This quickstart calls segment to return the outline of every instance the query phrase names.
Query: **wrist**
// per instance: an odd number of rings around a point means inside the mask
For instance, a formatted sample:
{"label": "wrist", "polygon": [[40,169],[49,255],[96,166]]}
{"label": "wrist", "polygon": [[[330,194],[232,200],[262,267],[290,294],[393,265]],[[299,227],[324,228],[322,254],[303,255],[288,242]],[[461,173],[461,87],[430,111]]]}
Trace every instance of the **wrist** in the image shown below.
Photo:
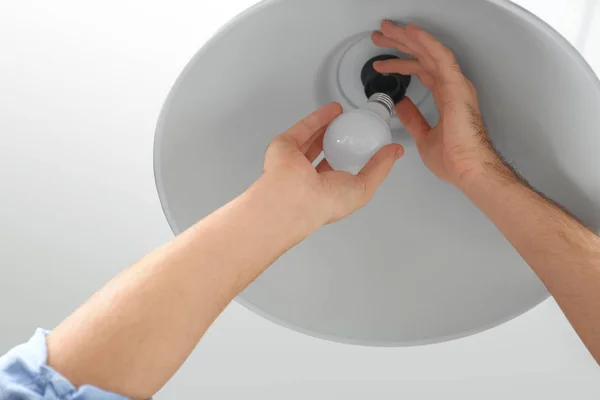
{"label": "wrist", "polygon": [[463,192],[467,193],[481,184],[495,180],[505,181],[506,183],[518,180],[514,170],[507,164],[497,152],[492,149],[484,154],[477,160],[472,163],[471,167],[466,169],[459,174],[455,185]]}
{"label": "wrist", "polygon": [[493,151],[483,157],[469,169],[460,174],[456,186],[462,191],[467,194],[481,186],[491,182],[497,182],[502,184],[519,183],[519,178],[515,171],[502,159],[500,155]]}
{"label": "wrist", "polygon": [[314,191],[307,185],[289,179],[289,174],[279,174],[275,172],[265,172],[248,190],[245,195],[251,197],[255,203],[260,203],[265,210],[280,224],[286,226],[286,232],[299,241],[304,239],[326,223],[326,219],[320,210],[319,201]]}

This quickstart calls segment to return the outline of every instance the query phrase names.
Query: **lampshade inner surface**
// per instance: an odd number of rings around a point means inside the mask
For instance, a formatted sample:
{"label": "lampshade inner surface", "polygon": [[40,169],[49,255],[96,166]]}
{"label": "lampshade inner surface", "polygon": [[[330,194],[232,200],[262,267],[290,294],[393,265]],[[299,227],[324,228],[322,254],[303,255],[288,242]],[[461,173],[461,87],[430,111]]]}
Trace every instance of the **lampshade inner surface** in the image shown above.
{"label": "lampshade inner surface", "polygon": [[[495,145],[535,187],[573,212],[595,230],[600,226],[600,134],[600,84],[589,67],[572,47],[548,26],[507,0],[415,0],[393,1],[353,0],[280,0],[261,3],[231,22],[200,50],[185,69],[169,95],[158,124],[155,145],[155,172],[159,194],[169,223],[176,235],[244,191],[260,175],[265,148],[271,139],[320,106],[332,100],[353,107],[339,83],[349,81],[327,67],[338,63],[340,45],[377,28],[382,19],[419,23],[453,49],[464,71],[478,89],[483,114]],[[478,332],[508,320],[533,307],[548,296],[538,278],[485,216],[457,189],[436,179],[424,166],[409,135],[398,125],[393,139],[405,146],[406,152],[369,206],[345,220],[322,229],[286,254],[240,295],[239,300],[256,312],[293,329],[337,341],[376,345],[410,345],[443,341]],[[417,91],[421,108],[432,123],[438,119],[429,94]]]}

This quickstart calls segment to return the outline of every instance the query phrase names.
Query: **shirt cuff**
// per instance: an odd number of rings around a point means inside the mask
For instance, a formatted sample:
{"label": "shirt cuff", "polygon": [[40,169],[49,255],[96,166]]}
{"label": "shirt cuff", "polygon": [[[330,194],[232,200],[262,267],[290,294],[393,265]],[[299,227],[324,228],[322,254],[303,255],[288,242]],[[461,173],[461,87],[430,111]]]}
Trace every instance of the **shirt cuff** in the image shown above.
{"label": "shirt cuff", "polygon": [[33,399],[56,400],[127,400],[128,398],[112,393],[107,392],[93,386],[86,385],[76,388],[62,375],[47,365],[47,354],[46,337],[49,332],[39,328],[29,341],[14,348],[0,358],[0,399]]}

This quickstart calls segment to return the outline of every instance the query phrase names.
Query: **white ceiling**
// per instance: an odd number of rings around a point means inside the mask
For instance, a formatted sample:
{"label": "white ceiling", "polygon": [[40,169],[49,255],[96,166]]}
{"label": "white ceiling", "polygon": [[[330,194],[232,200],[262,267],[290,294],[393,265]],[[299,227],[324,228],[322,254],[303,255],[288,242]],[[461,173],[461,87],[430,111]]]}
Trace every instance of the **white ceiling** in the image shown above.
{"label": "white ceiling", "polygon": [[[152,172],[153,129],[161,106],[170,86],[190,57],[226,21],[256,1],[236,0],[226,2],[113,0],[101,2],[24,0],[0,3],[0,188],[3,206],[0,210],[1,267],[0,292],[0,353],[29,337],[37,326],[51,328],[118,271],[171,236],[157,199]],[[553,302],[548,301],[522,317],[482,334],[443,344],[413,348],[386,349],[357,347],[325,342],[281,328],[232,303],[175,377],[157,398],[299,398],[428,398],[499,399],[507,398],[590,399],[600,398],[600,371]],[[595,0],[522,0],[517,2],[542,17],[578,47],[595,69],[600,73],[600,7]]]}

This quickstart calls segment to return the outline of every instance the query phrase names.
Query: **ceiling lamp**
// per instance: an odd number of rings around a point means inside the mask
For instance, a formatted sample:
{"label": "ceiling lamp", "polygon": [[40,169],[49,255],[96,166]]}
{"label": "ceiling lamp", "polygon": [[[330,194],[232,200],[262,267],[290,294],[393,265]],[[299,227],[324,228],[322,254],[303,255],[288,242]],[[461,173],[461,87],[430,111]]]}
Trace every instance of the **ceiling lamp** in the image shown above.
{"label": "ceiling lamp", "polygon": [[[533,272],[485,216],[456,189],[436,179],[422,163],[412,141],[393,113],[390,103],[397,96],[409,96],[433,125],[439,117],[431,95],[418,79],[400,76],[376,76],[369,66],[377,57],[407,57],[395,50],[374,47],[369,37],[383,19],[417,23],[453,50],[465,74],[478,88],[482,112],[496,147],[538,189],[565,206],[593,228],[600,228],[600,84],[590,68],[574,48],[548,25],[507,0],[280,0],[263,2],[236,18],[211,39],[188,64],[169,94],[158,124],[155,145],[155,174],[159,194],[168,221],[176,235],[239,194],[261,174],[264,151],[270,140],[307,114],[332,101],[340,102],[347,112],[330,126],[325,143],[326,156],[335,167],[355,172],[375,149],[391,141],[402,143],[407,155],[394,169],[369,206],[340,223],[327,226],[289,252],[239,296],[239,301],[263,316],[298,331],[342,342],[391,346],[438,342],[479,332],[517,316],[549,296]],[[356,145],[340,145],[340,137],[350,136]]]}

